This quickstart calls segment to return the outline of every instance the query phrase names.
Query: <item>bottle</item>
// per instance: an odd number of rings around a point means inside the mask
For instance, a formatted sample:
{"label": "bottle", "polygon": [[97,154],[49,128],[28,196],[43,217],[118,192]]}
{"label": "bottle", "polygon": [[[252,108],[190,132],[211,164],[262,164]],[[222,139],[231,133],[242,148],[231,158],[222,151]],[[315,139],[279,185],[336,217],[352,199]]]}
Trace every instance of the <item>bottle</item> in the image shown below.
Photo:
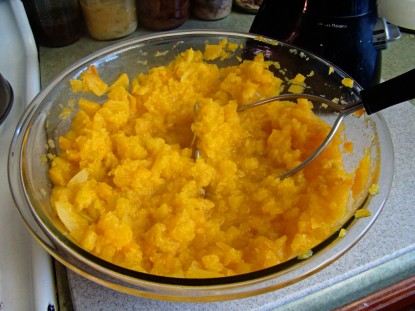
{"label": "bottle", "polygon": [[110,40],[124,37],[130,34],[136,30],[138,24],[135,0],[108,0],[104,1],[100,0],[80,0],[82,10],[88,31],[91,37],[98,40]]}
{"label": "bottle", "polygon": [[62,47],[70,44],[76,41],[81,37],[83,28],[82,18],[79,6],[78,0],[25,0],[22,1],[31,27],[35,38],[38,44],[51,47]]}
{"label": "bottle", "polygon": [[140,25],[151,30],[168,30],[176,28],[183,24],[189,17],[189,0],[137,0],[137,5],[138,17]]}
{"label": "bottle", "polygon": [[222,19],[226,17],[231,13],[233,1],[231,0],[194,0],[193,12],[197,18],[205,20],[217,20]]}

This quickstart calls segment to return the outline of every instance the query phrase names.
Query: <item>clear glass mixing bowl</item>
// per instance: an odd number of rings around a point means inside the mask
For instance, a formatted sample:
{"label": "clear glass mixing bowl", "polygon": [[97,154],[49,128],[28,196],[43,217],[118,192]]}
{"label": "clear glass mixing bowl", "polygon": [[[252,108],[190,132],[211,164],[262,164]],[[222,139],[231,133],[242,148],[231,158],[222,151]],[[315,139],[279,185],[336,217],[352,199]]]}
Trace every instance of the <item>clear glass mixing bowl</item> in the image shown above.
{"label": "clear glass mixing bowl", "polygon": [[[357,118],[347,117],[345,123],[345,135],[354,145],[354,154],[345,154],[345,166],[352,171],[358,164],[366,147],[371,147],[371,182],[379,183],[380,191],[376,196],[369,195],[368,185],[350,205],[350,212],[338,226],[347,229],[347,234],[339,239],[337,231],[328,239],[313,249],[313,255],[305,260],[294,259],[279,265],[251,273],[227,277],[202,279],[187,279],[157,276],[129,270],[112,264],[94,256],[81,248],[69,238],[65,228],[53,212],[49,199],[51,184],[48,175],[48,165],[44,163],[44,155],[51,150],[48,140],[52,139],[68,125],[58,117],[69,98],[78,99],[71,91],[68,80],[76,78],[91,65],[95,65],[104,81],[114,81],[122,71],[133,77],[155,66],[166,65],[179,53],[191,47],[202,50],[207,42],[216,44],[223,39],[245,45],[232,58],[214,61],[220,66],[238,64],[242,59],[251,58],[259,52],[264,53],[266,59],[278,61],[282,67],[274,74],[282,74],[291,80],[298,72],[307,75],[313,72],[313,79],[308,79],[306,92],[354,102],[359,96],[360,87],[356,84],[351,88],[342,87],[342,79],[348,75],[324,60],[292,46],[268,40],[249,34],[221,31],[204,31],[171,32],[141,37],[121,42],[93,54],[79,61],[56,77],[33,101],[20,120],[10,148],[9,161],[9,181],[18,210],[31,233],[42,246],[55,258],[66,266],[87,278],[106,286],[127,293],[154,298],[181,301],[211,301],[240,298],[255,295],[283,287],[305,278],[331,263],[348,250],[366,233],[381,211],[390,189],[393,172],[393,153],[391,139],[385,122],[380,114]],[[372,212],[370,217],[354,219],[354,212],[363,206]],[[324,112],[320,116],[331,122],[336,114]],[[328,74],[331,67],[333,72]]]}

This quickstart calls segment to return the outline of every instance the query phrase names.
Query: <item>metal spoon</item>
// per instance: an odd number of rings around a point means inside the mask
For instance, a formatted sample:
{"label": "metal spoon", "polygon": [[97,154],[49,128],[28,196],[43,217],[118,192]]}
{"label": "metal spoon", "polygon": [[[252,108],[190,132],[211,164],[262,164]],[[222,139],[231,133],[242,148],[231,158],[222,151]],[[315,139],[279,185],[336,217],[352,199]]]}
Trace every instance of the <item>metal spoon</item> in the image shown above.
{"label": "metal spoon", "polygon": [[11,109],[13,103],[14,97],[13,91],[10,85],[7,80],[3,77],[1,73],[0,74],[0,125],[4,121],[8,114]]}
{"label": "metal spoon", "polygon": [[327,104],[332,108],[339,113],[328,135],[318,148],[307,158],[299,165],[281,175],[277,176],[277,178],[283,179],[292,175],[303,169],[315,159],[326,147],[331,141],[339,129],[345,117],[359,110],[364,109],[368,115],[382,110],[405,101],[415,98],[415,68],[405,73],[387,81],[367,88],[360,92],[360,100],[356,102],[344,105],[337,104],[326,98],[320,96],[305,94],[284,94],[262,100],[249,104],[243,105],[238,108],[238,113],[270,102],[281,100],[290,100],[302,98]]}

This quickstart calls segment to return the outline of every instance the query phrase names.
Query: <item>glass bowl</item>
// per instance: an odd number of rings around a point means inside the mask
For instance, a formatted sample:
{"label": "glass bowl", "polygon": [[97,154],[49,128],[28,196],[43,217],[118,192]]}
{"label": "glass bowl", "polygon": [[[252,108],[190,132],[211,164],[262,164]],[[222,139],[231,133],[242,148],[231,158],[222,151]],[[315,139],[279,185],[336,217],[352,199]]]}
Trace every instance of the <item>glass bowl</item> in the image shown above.
{"label": "glass bowl", "polygon": [[[95,65],[104,81],[114,81],[120,73],[127,73],[131,78],[156,66],[165,65],[181,52],[189,48],[203,50],[206,43],[216,44],[225,39],[243,46],[232,57],[214,61],[219,67],[240,63],[242,59],[249,59],[261,52],[269,60],[278,61],[280,68],[274,72],[291,80],[298,73],[312,76],[307,82],[305,92],[330,98],[337,98],[345,102],[357,101],[361,87],[355,83],[352,88],[342,87],[342,81],[347,75],[335,66],[320,58],[298,48],[250,34],[221,31],[194,30],[163,33],[141,37],[121,42],[93,54],[79,61],[56,77],[33,101],[23,115],[14,134],[9,155],[9,181],[17,208],[28,229],[40,244],[55,258],[69,268],[89,279],[116,290],[145,297],[178,301],[214,301],[246,297],[278,289],[303,279],[327,266],[352,247],[369,229],[381,211],[391,186],[393,171],[393,153],[391,139],[385,122],[380,113],[368,116],[346,118],[344,134],[354,145],[354,153],[344,155],[345,166],[350,171],[356,168],[366,148],[371,148],[369,182],[350,205],[350,209],[332,236],[312,249],[313,255],[305,259],[294,258],[284,263],[254,272],[226,277],[193,279],[158,276],[134,271],[112,264],[85,251],[70,239],[66,230],[53,211],[50,202],[51,183],[48,174],[48,163],[44,162],[46,152],[57,152],[49,141],[68,126],[69,119],[63,122],[59,115],[68,104],[68,98],[76,99],[84,94],[73,94],[68,80],[77,78],[91,65]],[[359,218],[354,217],[355,210],[363,207],[371,212],[371,217]],[[321,117],[331,123],[336,113],[321,112]],[[369,194],[369,186],[374,183],[379,184],[379,192],[375,195]],[[340,239],[338,231],[343,227],[348,233]]]}

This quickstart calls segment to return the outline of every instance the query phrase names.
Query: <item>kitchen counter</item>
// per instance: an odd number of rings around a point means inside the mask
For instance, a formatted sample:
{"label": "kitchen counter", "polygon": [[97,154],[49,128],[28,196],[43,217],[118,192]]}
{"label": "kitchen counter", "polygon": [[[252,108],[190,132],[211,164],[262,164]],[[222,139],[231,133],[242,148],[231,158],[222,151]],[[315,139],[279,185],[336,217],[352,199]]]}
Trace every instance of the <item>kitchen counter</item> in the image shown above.
{"label": "kitchen counter", "polygon": [[[414,203],[415,199],[415,162],[412,155],[415,142],[415,100],[388,109],[382,113],[390,130],[395,151],[395,175],[390,195],[382,213],[368,233],[348,252],[328,267],[300,282],[273,292],[245,299],[213,303],[177,303],[152,300],[128,295],[105,288],[70,271],[57,264],[57,280],[61,310],[71,309],[86,310],[113,310],[117,309],[134,310],[214,310],[218,309],[237,310],[320,310],[331,309],[342,306],[415,274],[415,213]],[[94,41],[86,35],[70,46],[59,48],[49,48],[40,46],[39,50],[41,82],[44,88],[58,73],[85,56],[118,41]],[[401,39],[390,44],[389,48],[383,52],[382,79],[386,80],[415,67],[415,35],[403,32]],[[195,20],[190,20],[178,29],[203,29],[210,28],[240,31],[248,31],[255,16],[234,11],[230,16],[222,20],[212,22]],[[143,29],[139,29],[127,38],[152,33]]]}

